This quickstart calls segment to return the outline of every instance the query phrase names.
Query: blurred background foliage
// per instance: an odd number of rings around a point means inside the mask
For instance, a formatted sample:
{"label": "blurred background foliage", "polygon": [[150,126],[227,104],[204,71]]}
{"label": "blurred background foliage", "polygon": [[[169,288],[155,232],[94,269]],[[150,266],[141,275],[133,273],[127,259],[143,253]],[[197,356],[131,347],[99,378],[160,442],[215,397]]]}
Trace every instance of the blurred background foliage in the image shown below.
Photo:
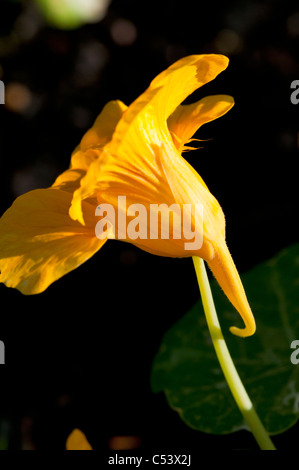
{"label": "blurred background foliage", "polygon": [[[67,168],[71,153],[107,101],[118,98],[129,105],[159,72],[184,55],[206,53],[222,53],[230,58],[229,68],[214,81],[203,88],[192,99],[211,94],[231,94],[237,103],[228,115],[203,127],[196,137],[206,140],[200,150],[185,155],[201,175],[222,206],[227,220],[227,241],[238,268],[242,272],[271,257],[284,247],[298,241],[297,222],[298,107],[290,103],[290,83],[299,77],[298,55],[299,43],[299,9],[293,3],[276,0],[214,2],[113,0],[76,1],[32,0],[14,1],[0,0],[0,79],[5,83],[5,105],[0,106],[0,134],[1,214],[17,196],[31,189],[49,186],[60,172]],[[6,365],[1,367],[0,418],[0,447],[12,449],[63,449],[67,435],[75,426],[82,429],[95,449],[136,448],[144,452],[163,448],[194,452],[216,446],[220,449],[245,447],[256,448],[253,439],[246,431],[222,437],[200,433],[188,428],[168,406],[162,394],[154,395],[150,387],[151,364],[164,333],[192,306],[199,296],[191,259],[179,260],[154,257],[124,243],[111,241],[90,261],[49,288],[44,294],[27,298],[13,290],[0,286],[1,301],[0,338],[6,346]],[[277,437],[280,448],[288,448],[292,439],[296,440],[298,431],[296,426],[286,434]]]}

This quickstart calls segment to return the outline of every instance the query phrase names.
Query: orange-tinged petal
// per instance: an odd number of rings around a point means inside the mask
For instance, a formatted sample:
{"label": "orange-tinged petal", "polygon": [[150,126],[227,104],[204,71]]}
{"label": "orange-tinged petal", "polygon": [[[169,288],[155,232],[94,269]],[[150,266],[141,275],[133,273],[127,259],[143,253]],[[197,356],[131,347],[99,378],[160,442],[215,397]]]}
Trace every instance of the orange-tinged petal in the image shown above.
{"label": "orange-tinged petal", "polygon": [[82,179],[80,187],[75,191],[70,212],[71,217],[84,223],[84,219],[81,208],[81,200],[96,196],[99,203],[108,202],[118,211],[117,202],[118,195],[126,195],[129,203],[140,203],[148,207],[152,203],[180,204],[201,204],[203,212],[197,211],[193,217],[193,227],[202,232],[203,245],[194,252],[185,250],[183,238],[179,240],[152,240],[149,235],[146,239],[137,239],[130,242],[151,253],[166,256],[200,256],[208,262],[214,274],[225,293],[239,312],[245,323],[245,329],[232,328],[232,332],[241,336],[253,334],[256,326],[239,276],[225,243],[225,219],[220,205],[197,173],[182,157],[180,152],[201,125],[225,114],[234,104],[233,98],[223,95],[207,97],[191,105],[180,105],[183,100],[196,89],[214,78],[227,66],[228,60],[225,56],[212,55],[188,56],[177,62],[153,80],[148,88],[126,111],[118,123],[111,140],[105,147],[99,157],[89,167],[86,174]]}
{"label": "orange-tinged petal", "polygon": [[77,192],[76,201],[73,202],[73,206],[77,206],[69,212],[74,220],[79,220],[84,226],[84,220],[81,208],[81,199],[85,199],[94,193],[94,189],[91,190],[91,180],[94,181],[94,174],[93,167],[97,172],[101,172],[101,164],[98,166],[97,160],[103,160],[103,147],[111,140],[117,124],[122,117],[128,107],[118,99],[107,103],[93,124],[92,128],[87,131],[81,140],[80,144],[72,154],[70,168],[57,178],[53,186],[62,190],[75,192],[80,186],[81,180],[85,175],[87,170],[92,167],[85,184],[85,188]]}
{"label": "orange-tinged petal", "polygon": [[188,143],[197,130],[204,124],[214,120],[226,114],[234,105],[234,100],[231,96],[225,95],[211,95],[213,96],[208,96],[195,103],[186,105],[180,105],[171,115],[168,119],[168,126],[170,131],[174,137],[174,141],[179,151],[183,152],[185,143]]}
{"label": "orange-tinged petal", "polygon": [[148,89],[137,99],[130,105],[123,117],[116,127],[114,135],[109,147],[109,151],[113,154],[120,154],[120,158],[132,159],[131,154],[136,152],[137,147],[140,154],[145,156],[142,158],[152,158],[148,151],[147,147],[149,143],[155,144],[160,146],[161,142],[165,142],[171,138],[166,123],[168,118],[183,101],[192,93],[197,89],[212,80],[228,66],[228,58],[222,55],[212,54],[207,55],[192,55],[179,60],[156,77],[151,83]]}
{"label": "orange-tinged petal", "polygon": [[[167,151],[162,147],[160,155],[161,161],[165,176],[167,180],[175,201],[182,204],[201,204],[203,207],[203,217],[202,224],[198,222],[197,226],[203,228],[203,246],[200,252],[192,253],[192,256],[195,255],[199,256],[206,260],[210,259],[213,255],[213,246],[219,239],[223,239],[225,235],[225,219],[221,208],[217,200],[210,192],[202,179],[192,166],[188,164],[184,158],[177,154],[173,154],[171,159],[168,158]],[[205,249],[208,252],[204,253]]]}
{"label": "orange-tinged petal", "polygon": [[82,431],[76,428],[71,433],[68,437],[66,443],[66,449],[71,451],[76,450],[93,450],[91,446],[86,437]]}
{"label": "orange-tinged petal", "polygon": [[52,188],[58,189],[72,193],[80,186],[80,183],[83,176],[85,176],[86,173],[87,172],[81,169],[70,169],[65,171],[57,177],[55,181],[52,186]]}
{"label": "orange-tinged petal", "polygon": [[110,141],[115,130],[116,125],[122,117],[127,108],[125,104],[119,100],[115,100],[107,103],[104,107],[102,111],[98,116],[95,121],[91,129],[86,132],[81,141],[80,147],[83,152],[89,148],[98,148],[103,146]]}
{"label": "orange-tinged petal", "polygon": [[95,152],[93,149],[89,149],[85,151],[81,150],[80,146],[78,146],[73,152],[71,158],[70,170],[71,169],[79,169],[86,172],[92,162],[97,159],[99,155],[99,151]]}
{"label": "orange-tinged petal", "polygon": [[208,264],[220,286],[221,286],[228,298],[240,314],[245,324],[245,328],[243,329],[235,327],[231,327],[230,330],[233,334],[243,337],[254,335],[256,329],[255,320],[250,307],[241,281],[237,270],[227,247],[224,242],[215,247],[215,255],[212,260],[208,260]]}
{"label": "orange-tinged petal", "polygon": [[107,103],[95,121],[91,129],[87,131],[81,140],[80,145],[75,150],[72,155],[71,162],[71,168],[87,170],[89,166],[100,154],[88,150],[93,148],[100,149],[111,140],[114,131],[117,124],[122,117],[127,108],[127,106],[119,100],[115,100]]}
{"label": "orange-tinged petal", "polygon": [[70,218],[67,213],[72,197],[72,193],[50,188],[34,190],[19,197],[0,219],[0,238],[1,242],[0,265],[0,282],[4,283],[9,287],[14,287],[26,294],[36,294],[45,290],[51,283],[77,267],[88,259],[100,249],[105,242],[96,237],[94,231],[96,220],[94,213],[94,207],[84,201],[82,206],[86,223],[84,227]]}
{"label": "orange-tinged petal", "polygon": [[[183,224],[180,207],[172,201],[173,205],[163,202],[155,204],[147,199],[145,194],[138,195],[138,202],[136,205],[137,195],[132,192],[123,199],[123,197],[119,198],[117,194],[112,192],[106,193],[103,196],[100,202],[100,206],[107,203],[115,208],[115,217],[113,221],[114,232],[114,236],[109,233],[108,237],[120,239],[131,243],[146,251],[156,255],[171,257],[183,257],[188,256],[184,247],[184,242],[189,243],[191,240],[184,237]],[[119,221],[126,220],[123,225],[119,225]],[[107,217],[110,222],[112,221]]]}
{"label": "orange-tinged petal", "polygon": [[[70,215],[73,219],[85,223],[80,206],[80,201],[88,197],[92,197],[94,193],[112,189],[111,186],[118,188],[120,195],[128,187],[147,186],[149,195],[151,190],[157,194],[163,186],[160,182],[161,170],[157,155],[162,144],[167,147],[167,152],[171,160],[173,152],[177,152],[167,125],[167,119],[186,97],[198,88],[212,80],[228,66],[228,60],[225,56],[212,54],[208,55],[195,55],[186,57],[178,61],[156,77],[145,92],[129,106],[116,126],[110,142],[106,144],[99,158],[90,164],[86,175],[81,181],[81,187],[75,192],[70,211]],[[158,202],[155,196],[154,202]]]}
{"label": "orange-tinged petal", "polygon": [[[229,330],[234,334],[244,337],[254,334],[256,328],[255,321],[237,270],[225,242],[225,219],[221,208],[218,202],[210,192],[201,183],[199,176],[191,166],[188,167],[183,164],[183,159],[175,159],[173,167],[170,163],[168,158],[163,158],[164,153],[162,152],[162,161],[168,180],[176,201],[199,201],[203,206],[203,222],[196,225],[203,228],[203,246],[196,252],[191,255],[199,256],[207,261],[213,273],[224,292],[241,316],[245,324],[245,329],[233,327]],[[175,183],[175,178],[179,178],[180,185]]]}
{"label": "orange-tinged petal", "polygon": [[[109,203],[115,208],[116,217],[127,209],[118,207],[118,196],[126,196],[128,204],[143,204],[148,211],[150,205],[199,205],[191,215],[192,228],[204,242],[192,252],[185,249],[185,238],[152,239],[148,232],[146,237],[127,240],[145,250],[158,255],[182,257],[199,256],[206,260],[223,290],[244,320],[245,329],[231,328],[232,333],[246,337],[255,331],[255,323],[238,274],[225,242],[225,220],[221,207],[200,176],[181,156],[181,152],[200,126],[225,114],[233,105],[233,99],[225,95],[209,96],[191,105],[181,105],[185,98],[198,88],[213,79],[228,66],[228,60],[225,56],[211,54],[188,56],[178,61],[154,79],[147,90],[127,108],[122,102],[114,101],[106,105],[93,126],[84,136],[72,156],[70,169],[58,177],[50,189],[31,192],[18,199],[0,220],[0,236],[3,241],[3,256],[0,262],[1,275],[0,280],[27,293],[41,292],[51,283],[83,262],[99,249],[105,241],[97,239],[94,232],[96,224],[95,209],[98,204]],[[174,218],[172,224],[175,229],[180,228],[181,220]],[[113,237],[113,229],[108,236]]]}
{"label": "orange-tinged petal", "polygon": [[229,61],[227,57],[219,54],[210,54],[206,55],[193,55],[185,57],[179,60],[167,69],[158,75],[150,84],[150,89],[159,89],[157,100],[160,106],[159,112],[164,114],[164,119],[169,117],[184,100],[186,98],[197,89],[207,83],[216,78],[218,74],[227,68]]}
{"label": "orange-tinged petal", "polygon": [[132,151],[130,161],[121,158],[120,154],[111,154],[105,146],[100,158],[91,164],[85,176],[82,178],[80,188],[74,192],[71,208],[69,213],[72,218],[79,221],[84,225],[84,219],[81,207],[81,201],[85,199],[97,196],[98,202],[102,202],[101,193],[105,199],[112,194],[117,199],[117,195],[125,195],[130,196],[135,195],[136,198],[134,202],[165,202],[168,197],[170,202],[168,186],[165,189],[165,176],[161,177],[161,164],[156,158],[153,150],[149,146],[148,155],[152,154],[152,160],[144,158],[144,154],[138,155],[138,149],[133,153]]}

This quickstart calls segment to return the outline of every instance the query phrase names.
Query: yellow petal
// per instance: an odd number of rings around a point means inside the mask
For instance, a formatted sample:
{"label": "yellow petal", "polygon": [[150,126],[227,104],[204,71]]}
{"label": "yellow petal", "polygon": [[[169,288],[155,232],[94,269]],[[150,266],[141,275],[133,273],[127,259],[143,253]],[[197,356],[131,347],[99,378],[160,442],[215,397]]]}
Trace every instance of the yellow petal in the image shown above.
{"label": "yellow petal", "polygon": [[[200,176],[188,162],[182,157],[174,152],[170,159],[167,150],[162,147],[160,155],[161,163],[174,200],[181,204],[198,204],[202,205],[203,211],[202,221],[197,224],[198,227],[202,227],[203,233],[203,245],[200,251],[192,253],[191,256],[195,255],[207,260],[211,259],[214,254],[213,246],[220,240],[224,239],[225,233],[225,220],[223,212],[217,200],[210,192]],[[186,256],[190,256],[190,253],[186,254]]]}
{"label": "yellow petal", "polygon": [[[245,323],[244,331],[233,327],[232,332],[244,336],[253,334],[256,326],[239,276],[225,243],[225,220],[221,207],[198,174],[180,155],[181,146],[191,138],[194,133],[201,125],[225,114],[233,105],[233,99],[224,95],[207,97],[192,105],[179,106],[182,101],[197,88],[212,79],[228,65],[228,58],[210,54],[208,56],[190,56],[179,61],[154,79],[149,87],[126,111],[117,125],[111,140],[105,147],[97,159],[89,165],[86,175],[82,178],[80,187],[75,191],[70,212],[71,217],[83,223],[81,200],[96,196],[99,203],[107,202],[113,205],[117,213],[117,199],[119,195],[125,195],[130,203],[140,203],[147,207],[153,203],[162,204],[200,204],[203,209],[202,216],[199,210],[194,216],[193,227],[201,232],[203,243],[200,249],[194,251],[186,251],[184,247],[185,239],[153,240],[149,235],[144,239],[137,239],[131,242],[145,250],[158,255],[183,257],[200,256],[208,262],[214,274],[225,293],[240,313]],[[177,137],[179,145],[175,145],[170,132]]]}
{"label": "yellow petal", "polygon": [[229,61],[227,57],[217,54],[210,54],[206,55],[191,55],[179,60],[156,77],[151,83],[149,89],[158,89],[158,99],[160,107],[159,112],[164,114],[164,119],[167,119],[184,100],[186,98],[197,89],[214,79],[221,72],[227,68]]}
{"label": "yellow petal", "polygon": [[230,330],[232,333],[241,337],[245,337],[253,335],[256,329],[255,320],[250,307],[241,281],[237,270],[227,247],[224,242],[215,247],[215,255],[212,260],[208,260],[208,264],[216,279],[228,298],[240,314],[245,324],[245,328],[243,329],[235,327],[231,327]]}
{"label": "yellow petal", "polygon": [[86,171],[80,169],[70,169],[65,171],[57,177],[55,181],[52,186],[52,188],[58,189],[69,192],[73,193],[80,185],[81,180],[84,175],[85,177]]}
{"label": "yellow petal", "polygon": [[222,55],[212,54],[206,55],[196,55],[188,56],[178,61],[160,74],[152,81],[148,89],[130,105],[123,117],[116,127],[109,150],[112,154],[121,152],[121,158],[126,156],[131,159],[131,153],[138,148],[140,155],[144,155],[144,158],[152,158],[147,149],[149,143],[155,144],[159,146],[162,142],[166,142],[170,137],[166,122],[168,118],[183,101],[192,93],[197,89],[212,80],[228,66],[228,58]]}
{"label": "yellow petal", "polygon": [[[171,206],[176,203],[181,209],[181,218],[174,221],[170,216],[169,235],[169,240],[163,239],[160,234],[158,240],[153,238],[151,232],[152,227],[149,222],[149,216],[147,216],[147,236],[143,239],[127,240],[148,252],[162,256],[181,257],[187,257],[195,255],[200,256],[206,260],[211,259],[214,254],[213,246],[219,238],[224,238],[225,226],[223,213],[217,201],[196,172],[177,152],[170,156],[164,147],[156,149],[157,167],[155,171],[157,175],[157,180],[152,182],[146,174],[130,174],[128,169],[114,174],[105,172],[101,173],[96,167],[100,162],[93,163],[83,181],[83,186],[77,191],[84,195],[83,190],[89,190],[88,177],[104,184],[104,175],[109,181],[109,187],[98,189],[98,205],[109,204],[113,206],[115,211],[115,234],[118,239],[118,216],[120,212],[126,215],[128,207],[132,204],[141,204],[146,211],[146,214],[159,213],[161,205]],[[185,239],[182,227],[182,208],[184,204],[192,205],[191,230],[197,235],[197,239],[203,239],[203,244],[200,249],[196,248],[194,252],[186,250],[184,245],[190,241]],[[72,209],[80,211],[80,197],[77,201],[75,192]],[[127,207],[120,207],[118,196],[125,196]],[[203,206],[203,218],[197,210],[196,203]],[[172,236],[174,232],[182,234],[177,239]],[[161,225],[159,221],[159,232],[161,235]],[[126,221],[129,223],[129,216]]]}
{"label": "yellow petal", "polygon": [[[240,314],[245,324],[245,329],[240,329],[233,326],[230,331],[234,334],[245,337],[254,334],[256,328],[254,318],[252,313],[241,281],[237,270],[225,242],[225,219],[221,208],[218,202],[205,186],[201,184],[201,179],[192,167],[183,164],[184,159],[175,159],[172,166],[168,158],[164,157],[165,153],[161,153],[161,157],[163,166],[176,201],[183,201],[191,203],[196,201],[203,205],[203,215],[202,226],[199,222],[198,226],[203,228],[203,246],[196,252],[191,255],[199,256],[206,260],[219,284],[228,298]],[[176,184],[177,178],[180,183]]]}
{"label": "yellow petal", "polygon": [[97,158],[99,154],[88,150],[93,148],[100,149],[111,140],[113,134],[116,126],[126,110],[127,106],[119,100],[111,101],[106,104],[94,123],[91,129],[86,132],[77,148],[73,153],[71,160],[71,168],[87,170],[92,161],[93,161]]}
{"label": "yellow petal", "polygon": [[168,119],[168,126],[170,131],[175,137],[174,141],[179,151],[184,150],[184,144],[188,143],[197,130],[204,124],[214,120],[226,114],[234,105],[234,100],[231,96],[225,95],[211,95],[213,96],[208,96],[193,104],[183,105],[179,106],[171,115]]}
{"label": "yellow petal", "polygon": [[92,162],[98,158],[99,152],[98,150],[96,153],[93,149],[89,149],[85,151],[81,151],[80,144],[73,152],[71,158],[71,159],[70,169],[78,169],[86,172]]}
{"label": "yellow petal", "polygon": [[74,221],[68,215],[68,210],[72,197],[72,193],[50,188],[34,190],[19,197],[0,219],[0,243],[1,247],[0,260],[0,282],[4,283],[9,287],[14,287],[26,294],[34,294],[42,292],[53,282],[77,267],[88,259],[101,248],[105,241],[97,239],[94,231],[96,220],[94,213],[94,207],[86,202],[82,205],[86,223],[85,227]]}
{"label": "yellow petal", "polygon": [[167,148],[167,152],[171,160],[173,152],[177,152],[167,126],[167,119],[185,98],[198,88],[213,79],[228,66],[228,60],[225,56],[212,54],[208,55],[195,55],[186,57],[178,61],[155,78],[145,92],[129,106],[116,126],[112,138],[95,161],[90,164],[86,176],[82,178],[80,188],[75,192],[70,211],[70,215],[73,219],[85,223],[80,206],[82,200],[97,193],[117,188],[119,194],[127,194],[126,190],[134,187],[136,191],[145,187],[148,194],[155,194],[154,202],[158,202],[155,196],[165,189],[161,180],[161,169],[157,155],[162,144]]}
{"label": "yellow petal", "polygon": [[116,126],[119,121],[122,117],[127,108],[125,104],[119,100],[115,100],[107,103],[95,121],[91,129],[86,132],[81,141],[80,145],[82,152],[90,148],[98,148],[103,146],[110,141],[114,132]]}
{"label": "yellow petal", "polygon": [[[85,175],[80,182],[80,186],[75,190],[71,201],[71,205],[69,209],[69,214],[72,219],[78,221],[83,225],[85,225],[84,215],[82,209],[82,200],[89,198],[96,197],[96,191],[98,187],[98,181],[103,177],[102,166],[102,159],[97,158],[90,165]],[[104,152],[101,152],[101,157],[102,157]]]}
{"label": "yellow petal", "polygon": [[[184,248],[184,243],[191,240],[185,239],[182,227],[183,223],[181,213],[177,216],[177,207],[171,207],[172,200],[170,204],[166,204],[165,201],[156,204],[152,201],[149,201],[145,190],[141,193],[135,194],[132,190],[125,197],[123,202],[123,197],[119,198],[117,192],[106,192],[101,199],[99,205],[108,204],[114,207],[115,217],[113,221],[114,232],[114,236],[107,235],[111,238],[116,238],[131,243],[148,252],[156,255],[172,257],[182,257],[186,256],[186,252]],[[120,226],[118,222],[122,220],[126,221]],[[181,236],[175,238],[174,234],[180,234]],[[160,223],[163,219],[164,223]]]}
{"label": "yellow petal", "polygon": [[117,124],[128,107],[118,99],[107,103],[97,118],[91,129],[89,129],[83,137],[79,145],[72,154],[71,160],[70,169],[65,172],[57,178],[53,186],[62,190],[74,192],[80,188],[81,179],[85,176],[87,170],[92,167],[86,182],[82,184],[83,188],[77,192],[70,211],[71,216],[74,220],[78,220],[83,225],[85,224],[81,208],[81,200],[86,198],[94,193],[94,188],[91,186],[94,181],[94,167],[97,172],[101,172],[101,166],[98,168],[97,160],[102,159],[103,147],[111,140]]}
{"label": "yellow petal", "polygon": [[92,450],[92,448],[86,437],[83,432],[78,429],[74,429],[70,435],[68,437],[66,443],[66,449],[71,451],[76,450]]}

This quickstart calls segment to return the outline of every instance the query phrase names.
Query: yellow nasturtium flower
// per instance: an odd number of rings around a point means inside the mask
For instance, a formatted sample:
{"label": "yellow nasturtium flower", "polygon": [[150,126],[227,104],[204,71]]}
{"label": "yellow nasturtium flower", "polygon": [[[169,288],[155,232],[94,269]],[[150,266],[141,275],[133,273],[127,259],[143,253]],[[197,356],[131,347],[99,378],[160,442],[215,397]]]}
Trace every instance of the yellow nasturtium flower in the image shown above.
{"label": "yellow nasturtium flower", "polygon": [[[195,103],[186,105],[181,104],[192,92],[213,79],[228,66],[228,59],[222,55],[190,55],[178,61],[156,77],[145,92],[128,107],[120,101],[111,101],[104,108],[92,127],[83,137],[78,147],[73,152],[69,169],[60,175],[50,188],[34,190],[19,197],[0,219],[0,281],[11,287],[15,287],[25,294],[34,294],[42,292],[53,282],[83,263],[102,247],[108,238],[127,238],[116,230],[108,232],[100,240],[95,234],[95,227],[99,219],[96,215],[96,207],[104,204],[113,206],[118,217],[129,205],[134,204],[148,208],[152,205],[201,205],[202,212],[196,210],[190,213],[191,226],[197,230],[201,226],[202,246],[192,251],[184,249],[186,240],[174,237],[167,239],[147,236],[126,240],[151,253],[163,256],[178,257],[198,256],[205,259],[221,287],[244,321],[245,329],[232,327],[230,331],[240,336],[251,336],[255,330],[255,322],[238,273],[225,242],[225,220],[221,207],[200,176],[181,155],[200,126],[225,114],[234,104],[233,98],[225,95],[208,96]],[[125,196],[126,202],[125,208],[119,205],[119,196]],[[176,222],[174,217],[172,223],[174,228]]]}

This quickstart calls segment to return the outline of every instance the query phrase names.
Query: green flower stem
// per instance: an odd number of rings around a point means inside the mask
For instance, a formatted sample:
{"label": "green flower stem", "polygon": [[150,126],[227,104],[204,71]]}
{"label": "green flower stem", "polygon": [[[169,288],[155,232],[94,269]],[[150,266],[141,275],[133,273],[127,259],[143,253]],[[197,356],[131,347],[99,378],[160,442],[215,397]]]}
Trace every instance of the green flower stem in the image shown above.
{"label": "green flower stem", "polygon": [[239,409],[248,425],[258,444],[261,450],[276,450],[268,434],[259,418],[247,393],[239,376],[224,339],[218,319],[205,266],[204,261],[198,257],[193,257],[194,264],[200,290],[203,305],[207,321],[208,326],[216,353],[221,367],[229,387]]}

